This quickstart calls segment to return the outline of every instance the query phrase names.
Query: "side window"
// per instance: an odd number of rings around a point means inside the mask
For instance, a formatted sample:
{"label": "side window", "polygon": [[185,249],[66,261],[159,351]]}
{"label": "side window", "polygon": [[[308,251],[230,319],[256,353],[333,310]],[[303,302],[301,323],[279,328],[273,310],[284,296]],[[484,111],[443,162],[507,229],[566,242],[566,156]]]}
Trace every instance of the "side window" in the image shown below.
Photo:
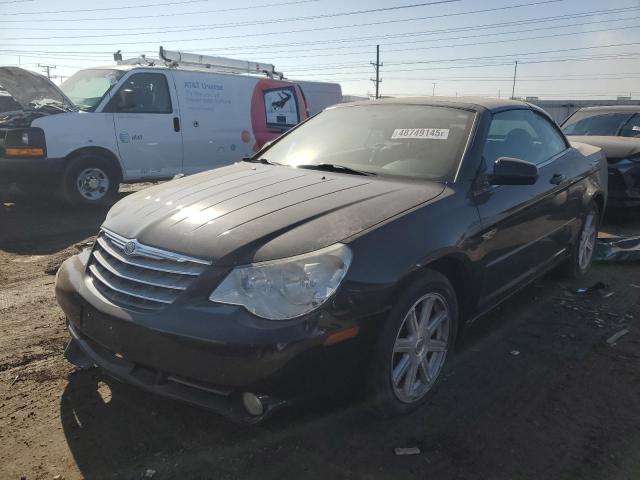
{"label": "side window", "polygon": [[483,154],[486,164],[491,164],[501,157],[510,157],[528,161],[537,164],[541,164],[567,148],[564,139],[552,124],[544,117],[530,110],[522,109],[502,112],[493,115],[489,133]]}
{"label": "side window", "polygon": [[129,77],[116,93],[105,109],[106,112],[121,113],[172,113],[172,108],[168,84],[165,75],[158,73],[138,73]]}

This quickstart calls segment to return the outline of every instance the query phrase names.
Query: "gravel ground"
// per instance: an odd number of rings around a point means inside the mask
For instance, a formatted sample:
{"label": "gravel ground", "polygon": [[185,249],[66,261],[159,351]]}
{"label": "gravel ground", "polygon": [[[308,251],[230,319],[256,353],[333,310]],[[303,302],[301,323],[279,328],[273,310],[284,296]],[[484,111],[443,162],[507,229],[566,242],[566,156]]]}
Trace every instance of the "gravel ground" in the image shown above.
{"label": "gravel ground", "polygon": [[[74,211],[56,204],[37,205],[8,192],[0,195],[0,479],[31,479],[139,479],[146,474],[155,479],[291,478],[568,479],[640,479],[640,269],[637,264],[597,264],[585,280],[578,283],[552,274],[536,282],[476,324],[461,341],[443,383],[425,407],[406,417],[383,421],[372,418],[361,406],[357,397],[289,409],[262,426],[240,427],[208,412],[151,395],[103,376],[98,370],[76,371],[61,357],[67,337],[63,316],[53,297],[54,272],[61,261],[91,241],[107,211]],[[605,230],[619,234],[640,234],[640,211],[610,215]],[[570,296],[566,291],[600,281],[607,283],[613,296]],[[419,447],[420,455],[395,456],[395,447]],[[606,340],[624,328],[630,331],[611,346]]]}

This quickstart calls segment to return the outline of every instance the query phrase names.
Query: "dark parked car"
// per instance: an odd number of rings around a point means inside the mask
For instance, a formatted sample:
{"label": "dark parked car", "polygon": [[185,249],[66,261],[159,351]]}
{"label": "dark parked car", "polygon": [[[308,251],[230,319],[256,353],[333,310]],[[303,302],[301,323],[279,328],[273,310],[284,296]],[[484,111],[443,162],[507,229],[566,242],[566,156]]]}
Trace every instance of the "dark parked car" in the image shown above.
{"label": "dark parked car", "polygon": [[208,407],[242,421],[259,421],[286,403],[361,383],[367,387],[371,406],[383,415],[407,412],[423,402],[440,377],[458,334],[470,323],[541,274],[562,263],[577,276],[590,268],[600,215],[606,203],[606,164],[599,149],[585,145],[571,146],[553,121],[542,110],[524,103],[485,99],[456,100],[427,98],[354,103],[330,108],[289,132],[245,162],[176,180],[132,194],[111,208],[93,248],[67,260],[57,274],[56,295],[67,317],[72,338],[66,356],[77,365],[97,364],[113,376],[165,396]]}
{"label": "dark parked car", "polygon": [[611,206],[640,206],[640,106],[607,106],[603,107],[591,107],[580,109],[563,122],[562,129],[569,139],[594,145],[602,149],[607,159],[609,176],[609,198]]}

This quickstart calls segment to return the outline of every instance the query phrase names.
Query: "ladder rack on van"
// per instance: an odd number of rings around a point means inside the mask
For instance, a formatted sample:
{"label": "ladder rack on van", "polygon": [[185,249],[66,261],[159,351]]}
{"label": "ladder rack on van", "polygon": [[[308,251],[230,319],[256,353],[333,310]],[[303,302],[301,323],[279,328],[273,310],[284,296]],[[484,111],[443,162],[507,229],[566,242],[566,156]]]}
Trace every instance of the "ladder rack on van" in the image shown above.
{"label": "ladder rack on van", "polygon": [[276,77],[280,79],[284,78],[283,73],[275,71],[275,65],[221,57],[209,56],[176,51],[172,51],[166,50],[161,46],[159,50],[159,56],[169,67],[178,67],[182,66],[194,68],[209,69],[221,72],[242,74],[246,73],[253,74],[264,74],[270,78]]}

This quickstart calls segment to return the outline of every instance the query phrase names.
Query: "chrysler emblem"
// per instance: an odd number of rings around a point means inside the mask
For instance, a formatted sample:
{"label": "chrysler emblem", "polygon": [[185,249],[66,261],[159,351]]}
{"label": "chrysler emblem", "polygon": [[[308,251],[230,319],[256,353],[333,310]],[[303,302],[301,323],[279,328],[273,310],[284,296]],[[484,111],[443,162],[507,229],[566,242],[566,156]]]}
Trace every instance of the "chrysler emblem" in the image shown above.
{"label": "chrysler emblem", "polygon": [[132,256],[136,253],[136,249],[137,245],[135,241],[129,241],[124,245],[123,249],[124,253],[128,256]]}

